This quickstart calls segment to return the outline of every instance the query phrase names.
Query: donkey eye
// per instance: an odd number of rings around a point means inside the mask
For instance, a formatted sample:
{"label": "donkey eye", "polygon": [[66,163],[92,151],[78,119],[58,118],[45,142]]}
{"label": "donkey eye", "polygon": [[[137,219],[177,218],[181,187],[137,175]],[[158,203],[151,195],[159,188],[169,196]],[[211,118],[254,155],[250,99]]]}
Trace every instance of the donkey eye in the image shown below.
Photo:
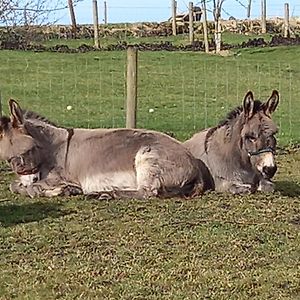
{"label": "donkey eye", "polygon": [[255,136],[251,135],[247,135],[246,138],[247,140],[251,142],[255,142],[257,139]]}

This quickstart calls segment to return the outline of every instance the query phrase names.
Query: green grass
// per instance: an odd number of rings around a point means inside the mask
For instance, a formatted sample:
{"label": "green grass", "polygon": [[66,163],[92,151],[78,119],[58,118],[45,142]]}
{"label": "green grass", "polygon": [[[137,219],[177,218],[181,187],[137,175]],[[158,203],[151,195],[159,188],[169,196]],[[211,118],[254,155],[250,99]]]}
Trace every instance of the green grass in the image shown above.
{"label": "green grass", "polygon": [[[289,150],[278,156],[279,170],[275,178],[277,193],[240,196],[211,193],[194,200],[182,200],[178,199],[141,201],[133,200],[100,202],[88,200],[83,197],[43,199],[30,199],[11,194],[8,188],[12,175],[4,164],[0,164],[0,299],[172,299],[176,300],[189,299],[300,299],[299,269],[300,251],[300,200],[300,154],[298,150]],[[299,143],[300,77],[299,47],[280,47],[237,50],[228,58],[201,53],[139,52],[138,126],[172,132],[180,139],[185,139],[201,128],[214,125],[231,109],[242,102],[244,95],[250,88],[258,98],[267,99],[273,89],[280,90],[281,98],[275,119],[280,129],[278,137],[281,145]],[[17,98],[22,106],[38,112],[61,125],[87,127],[112,127],[125,126],[126,52],[97,52],[81,54],[41,53],[10,51],[0,51],[0,90],[4,110],[7,114],[6,100],[10,97]],[[67,110],[66,105],[72,105],[72,110]],[[155,111],[149,114],[149,108]]]}
{"label": "green grass", "polygon": [[[281,98],[279,107],[275,117],[280,129],[278,137],[281,145],[297,143],[300,139],[299,132],[300,62],[297,58],[300,54],[300,47],[275,47],[273,48],[258,48],[238,50],[228,57],[222,57],[196,52],[139,52],[138,107],[138,126],[163,131],[172,132],[181,140],[190,136],[196,131],[216,124],[234,107],[241,104],[244,96],[248,90],[252,90],[257,98],[266,100],[274,89],[280,90]],[[78,54],[20,52],[14,51],[0,51],[0,88],[4,109],[7,113],[6,100],[10,97],[18,99],[23,107],[36,111],[65,126],[96,127],[125,127],[126,69],[126,53],[122,51],[109,52],[103,51]],[[72,111],[66,111],[66,105],[72,105]],[[150,108],[154,109],[154,113],[149,113]]]}
{"label": "green grass", "polygon": [[87,200],[82,197],[43,199],[30,199],[10,194],[7,187],[11,177],[2,165],[2,189],[0,203],[0,253],[1,257],[0,286],[0,299],[181,299],[298,299],[300,295],[299,273],[300,245],[299,225],[300,219],[299,203],[300,181],[299,164],[300,155],[298,151],[279,156],[280,171],[276,176],[277,191],[274,195],[266,194],[258,194],[246,196],[219,195],[213,192],[195,200],[183,200],[177,199],[140,201],[136,200],[114,201],[97,201]]}

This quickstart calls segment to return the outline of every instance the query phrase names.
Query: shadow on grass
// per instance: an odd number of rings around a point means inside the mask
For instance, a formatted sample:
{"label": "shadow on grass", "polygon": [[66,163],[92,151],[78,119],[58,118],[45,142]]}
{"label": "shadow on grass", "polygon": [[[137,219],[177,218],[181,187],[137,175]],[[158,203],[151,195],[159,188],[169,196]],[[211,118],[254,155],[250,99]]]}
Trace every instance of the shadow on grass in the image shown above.
{"label": "shadow on grass", "polygon": [[62,204],[56,203],[51,203],[38,202],[34,203],[26,203],[18,205],[14,204],[0,205],[0,224],[6,227],[16,225],[22,223],[28,223],[42,220],[48,218],[58,218],[62,216],[67,215],[71,213],[71,211],[61,209]]}
{"label": "shadow on grass", "polygon": [[283,196],[294,197],[299,197],[300,195],[300,186],[297,182],[289,181],[277,181],[275,182],[276,186],[276,190],[280,192]]}

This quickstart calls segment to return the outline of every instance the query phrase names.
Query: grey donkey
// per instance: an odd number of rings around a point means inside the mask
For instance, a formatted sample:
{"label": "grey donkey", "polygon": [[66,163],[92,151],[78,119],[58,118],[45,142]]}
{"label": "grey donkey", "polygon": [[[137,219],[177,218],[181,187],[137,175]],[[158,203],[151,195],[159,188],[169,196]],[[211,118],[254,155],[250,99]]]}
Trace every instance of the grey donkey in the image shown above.
{"label": "grey donkey", "polygon": [[9,161],[12,168],[20,177],[11,184],[12,192],[32,196],[30,197],[43,196],[50,197],[60,195],[68,195],[85,194],[100,198],[135,198],[146,199],[152,197],[171,197],[175,196],[192,197],[200,195],[207,190],[213,189],[213,181],[205,165],[198,159],[194,158],[190,151],[179,142],[172,138],[159,132],[137,129],[95,129],[65,128],[57,126],[46,119],[33,112],[22,110],[18,103],[11,99],[9,103],[11,117],[2,117],[0,121],[0,159]]}
{"label": "grey donkey", "polygon": [[275,160],[275,155],[277,126],[272,119],[272,114],[276,109],[279,102],[279,95],[278,91],[274,90],[269,98],[265,103],[254,99],[253,93],[250,91],[245,95],[242,106],[236,108],[229,113],[226,119],[214,127],[206,129],[197,133],[183,144],[195,157],[202,160],[208,168],[214,181],[215,189],[220,192],[243,193],[254,192],[258,190],[271,193],[274,189],[274,185],[271,179],[276,172],[277,168]]}

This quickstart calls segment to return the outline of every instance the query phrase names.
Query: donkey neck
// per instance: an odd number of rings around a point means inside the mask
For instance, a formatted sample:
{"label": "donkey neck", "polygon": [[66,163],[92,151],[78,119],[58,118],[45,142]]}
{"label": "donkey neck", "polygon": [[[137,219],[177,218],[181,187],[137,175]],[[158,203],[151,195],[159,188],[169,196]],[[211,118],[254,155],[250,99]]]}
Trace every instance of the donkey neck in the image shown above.
{"label": "donkey neck", "polygon": [[222,159],[231,164],[228,165],[235,166],[239,165],[244,167],[251,166],[247,154],[241,147],[240,139],[243,122],[241,118],[236,118],[216,129],[214,133],[211,141],[213,144],[209,148],[214,151],[219,152],[219,155],[221,155]]}
{"label": "donkey neck", "polygon": [[39,120],[26,120],[25,127],[29,134],[38,141],[41,145],[42,146],[54,149],[61,146],[63,144],[67,141],[68,134],[68,130],[64,128],[56,127],[55,125],[46,123],[46,122]]}

